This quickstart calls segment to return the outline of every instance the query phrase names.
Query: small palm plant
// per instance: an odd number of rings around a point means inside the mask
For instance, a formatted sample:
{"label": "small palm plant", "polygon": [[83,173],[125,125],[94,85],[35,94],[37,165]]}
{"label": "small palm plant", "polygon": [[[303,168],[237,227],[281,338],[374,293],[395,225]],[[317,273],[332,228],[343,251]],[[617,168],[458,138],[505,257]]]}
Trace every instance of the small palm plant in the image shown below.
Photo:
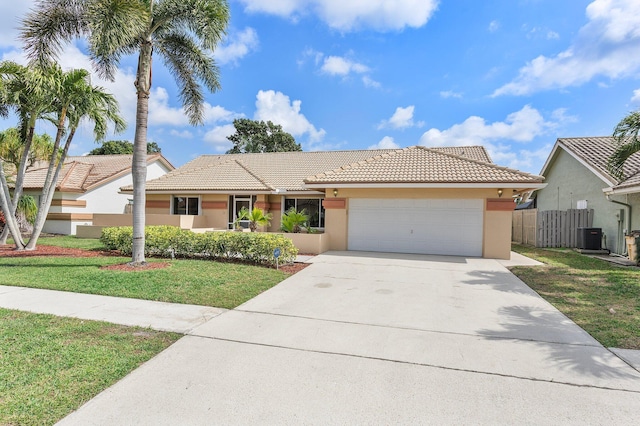
{"label": "small palm plant", "polygon": [[293,207],[283,214],[281,221],[281,230],[288,233],[300,233],[305,225],[309,221],[309,217],[304,209],[299,212]]}
{"label": "small palm plant", "polygon": [[243,207],[238,214],[238,220],[248,220],[251,232],[256,232],[258,226],[269,226],[272,218],[272,213],[267,213],[265,214],[263,210],[259,208],[254,208],[250,211],[245,207]]}

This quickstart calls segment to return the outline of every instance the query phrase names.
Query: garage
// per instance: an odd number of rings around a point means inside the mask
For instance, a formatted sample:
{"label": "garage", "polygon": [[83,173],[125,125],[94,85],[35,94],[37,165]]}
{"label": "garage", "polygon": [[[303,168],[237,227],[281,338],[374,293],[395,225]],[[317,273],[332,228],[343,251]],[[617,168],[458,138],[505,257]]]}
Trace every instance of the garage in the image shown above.
{"label": "garage", "polygon": [[483,199],[394,199],[350,198],[348,210],[348,250],[360,251],[389,252],[469,256],[482,256],[483,234]]}

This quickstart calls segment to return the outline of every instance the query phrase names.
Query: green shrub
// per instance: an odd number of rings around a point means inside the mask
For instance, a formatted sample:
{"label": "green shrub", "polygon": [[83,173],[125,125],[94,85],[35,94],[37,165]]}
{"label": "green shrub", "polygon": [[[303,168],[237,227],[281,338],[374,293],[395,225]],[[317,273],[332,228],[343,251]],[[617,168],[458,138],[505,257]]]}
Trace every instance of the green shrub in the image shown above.
{"label": "green shrub", "polygon": [[[276,261],[273,254],[275,248],[281,248],[280,263],[289,263],[294,261],[298,251],[290,239],[278,234],[237,232],[210,232],[202,234],[197,234],[189,230],[183,230],[177,227],[167,226],[150,226],[145,228],[145,255],[159,257],[202,258],[228,260],[235,259],[257,264],[264,264],[275,265]],[[120,251],[124,255],[131,255],[133,234],[132,227],[112,227],[103,229],[100,240],[108,249]]]}

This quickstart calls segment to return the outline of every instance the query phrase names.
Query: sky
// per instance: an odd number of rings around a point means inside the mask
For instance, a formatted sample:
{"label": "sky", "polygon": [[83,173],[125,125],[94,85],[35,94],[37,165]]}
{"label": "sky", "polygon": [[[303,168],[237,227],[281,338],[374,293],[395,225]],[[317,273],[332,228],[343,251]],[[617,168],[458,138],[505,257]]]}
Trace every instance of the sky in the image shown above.
{"label": "sky", "polygon": [[[226,38],[213,53],[220,70],[221,91],[206,94],[205,123],[198,127],[190,126],[180,104],[174,79],[157,57],[154,62],[148,140],[156,142],[176,167],[200,155],[224,153],[232,145],[225,137],[235,132],[231,121],[241,117],[278,123],[307,151],[471,145],[485,145],[496,164],[538,174],[558,137],[607,136],[625,115],[640,108],[640,0],[628,0],[229,0],[231,15]],[[35,0],[0,0],[0,59],[26,63],[17,35],[21,19]],[[133,139],[135,120],[135,91],[133,86],[136,57],[122,59],[115,81],[91,80],[116,96],[129,127],[123,134],[109,135],[108,139]],[[59,59],[63,68],[91,68],[81,40],[67,46]],[[76,136],[69,155],[83,155],[97,146],[90,127],[84,126]],[[15,125],[15,118],[0,121],[0,129]],[[38,125],[36,132],[51,131],[43,124]]]}

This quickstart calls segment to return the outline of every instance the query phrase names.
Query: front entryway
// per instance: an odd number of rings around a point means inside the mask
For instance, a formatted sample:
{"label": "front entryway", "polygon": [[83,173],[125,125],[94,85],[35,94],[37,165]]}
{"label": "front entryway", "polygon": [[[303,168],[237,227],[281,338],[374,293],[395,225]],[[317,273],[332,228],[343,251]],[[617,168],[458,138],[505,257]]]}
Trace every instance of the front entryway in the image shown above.
{"label": "front entryway", "polygon": [[359,199],[349,199],[348,249],[364,251],[471,256],[482,256],[483,218],[483,200],[479,199]]}

